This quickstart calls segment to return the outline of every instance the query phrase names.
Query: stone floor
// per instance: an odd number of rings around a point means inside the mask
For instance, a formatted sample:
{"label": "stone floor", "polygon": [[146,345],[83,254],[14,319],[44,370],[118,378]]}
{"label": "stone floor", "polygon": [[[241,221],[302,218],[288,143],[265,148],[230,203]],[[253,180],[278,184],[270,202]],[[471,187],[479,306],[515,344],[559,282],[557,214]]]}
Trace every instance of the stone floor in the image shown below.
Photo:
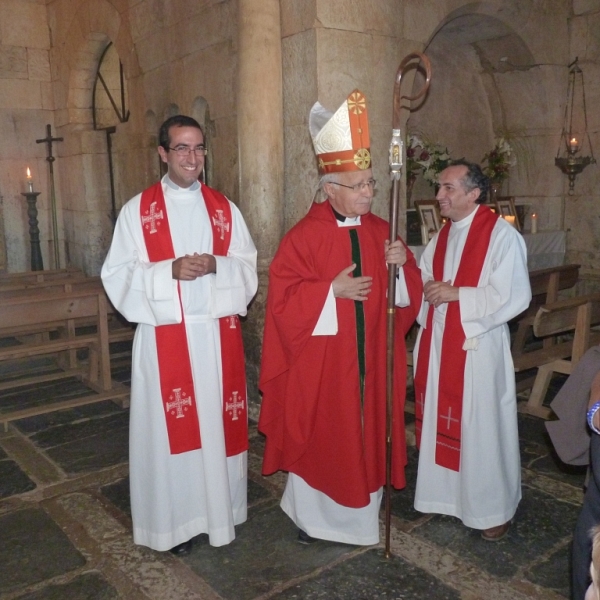
{"label": "stone floor", "polygon": [[[392,558],[385,558],[382,546],[358,547],[321,541],[308,546],[297,544],[295,527],[277,506],[285,476],[261,477],[260,470],[263,441],[253,425],[251,429],[249,515],[247,522],[237,528],[236,541],[222,548],[210,547],[204,534],[196,539],[191,555],[179,558],[132,544],[128,483],[128,412],[109,401],[18,421],[0,435],[0,598],[8,600],[101,600],[118,599],[191,600],[311,599],[343,600],[480,599],[569,598],[569,543],[582,498],[583,470],[566,470],[552,455],[541,419],[519,415],[524,496],[509,535],[497,544],[484,542],[477,531],[466,528],[455,518],[417,513],[412,507],[417,459],[415,448],[409,448],[408,487],[392,494]],[[78,393],[79,382],[66,381],[0,393],[0,413],[15,405],[32,405]],[[115,378],[127,383],[129,374],[127,367],[115,370]]]}

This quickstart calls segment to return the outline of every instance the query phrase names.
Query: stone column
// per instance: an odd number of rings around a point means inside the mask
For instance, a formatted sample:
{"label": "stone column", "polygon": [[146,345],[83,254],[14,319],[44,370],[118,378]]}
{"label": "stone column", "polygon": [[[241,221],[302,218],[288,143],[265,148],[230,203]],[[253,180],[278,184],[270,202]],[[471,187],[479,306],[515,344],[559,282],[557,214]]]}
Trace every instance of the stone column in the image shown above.
{"label": "stone column", "polygon": [[239,189],[240,207],[258,249],[259,292],[250,312],[250,322],[245,325],[244,332],[248,369],[248,391],[251,402],[251,417],[257,406],[258,396],[257,381],[268,278],[268,267],[283,233],[283,180],[284,166],[283,143],[283,105],[280,9],[279,0],[238,0],[238,62],[237,113],[240,185]]}

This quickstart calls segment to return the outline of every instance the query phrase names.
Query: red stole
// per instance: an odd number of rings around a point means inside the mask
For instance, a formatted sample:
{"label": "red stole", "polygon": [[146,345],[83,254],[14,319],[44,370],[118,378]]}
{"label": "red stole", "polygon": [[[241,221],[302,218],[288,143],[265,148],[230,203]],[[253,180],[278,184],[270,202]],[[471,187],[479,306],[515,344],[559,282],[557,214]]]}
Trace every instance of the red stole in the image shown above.
{"label": "red stole", "polygon": [[[201,443],[192,372],[182,307],[182,323],[155,327],[161,394],[164,407],[171,454],[177,454],[201,448]],[[220,328],[223,390],[223,418],[227,456],[238,454],[248,448],[245,366],[240,323],[237,314],[219,319]],[[140,213],[144,238],[150,261],[155,262],[175,258],[161,181],[142,192]],[[232,227],[231,210],[228,200],[220,193],[205,186],[201,186],[213,233],[213,255],[226,255],[230,244]]]}
{"label": "red stole", "polygon": [[[461,428],[466,352],[463,348],[466,337],[462,325],[460,311],[460,302],[448,302],[442,341],[440,370],[438,388],[438,406],[435,463],[441,466],[456,471],[460,471]],[[457,287],[477,287],[491,238],[498,216],[487,207],[480,205],[470,227],[461,259],[453,285]],[[430,356],[433,322],[434,306],[429,306],[426,327],[422,330],[419,348],[417,371],[414,380],[416,408],[416,428],[417,446],[420,442]],[[443,282],[443,270],[451,222],[448,222],[439,233],[433,260],[433,280]]]}

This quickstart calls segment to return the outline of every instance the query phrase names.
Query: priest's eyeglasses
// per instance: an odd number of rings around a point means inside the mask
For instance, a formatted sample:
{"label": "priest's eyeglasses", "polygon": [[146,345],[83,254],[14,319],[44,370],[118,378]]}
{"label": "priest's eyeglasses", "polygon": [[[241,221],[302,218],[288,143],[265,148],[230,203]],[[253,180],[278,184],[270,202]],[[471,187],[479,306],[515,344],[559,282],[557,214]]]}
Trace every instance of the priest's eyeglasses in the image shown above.
{"label": "priest's eyeglasses", "polygon": [[185,157],[189,156],[192,151],[194,152],[196,156],[202,156],[206,155],[207,150],[204,145],[199,145],[193,148],[189,146],[183,145],[179,145],[173,148],[169,147],[169,149],[175,152],[178,156]]}
{"label": "priest's eyeglasses", "polygon": [[353,186],[343,184],[336,182],[329,182],[333,184],[350,189],[351,189],[355,192],[360,192],[364,191],[367,187],[371,190],[374,190],[376,186],[376,179],[369,179],[369,180],[352,185]]}

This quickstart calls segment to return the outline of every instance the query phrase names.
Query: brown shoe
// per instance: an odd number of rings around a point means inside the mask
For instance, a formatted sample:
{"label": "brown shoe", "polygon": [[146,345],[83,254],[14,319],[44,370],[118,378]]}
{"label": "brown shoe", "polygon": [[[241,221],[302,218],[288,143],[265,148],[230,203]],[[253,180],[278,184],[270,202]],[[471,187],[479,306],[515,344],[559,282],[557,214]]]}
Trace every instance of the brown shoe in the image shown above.
{"label": "brown shoe", "polygon": [[510,521],[509,521],[501,525],[486,529],[482,531],[481,536],[484,540],[493,542],[498,541],[504,538],[508,532],[510,527]]}

